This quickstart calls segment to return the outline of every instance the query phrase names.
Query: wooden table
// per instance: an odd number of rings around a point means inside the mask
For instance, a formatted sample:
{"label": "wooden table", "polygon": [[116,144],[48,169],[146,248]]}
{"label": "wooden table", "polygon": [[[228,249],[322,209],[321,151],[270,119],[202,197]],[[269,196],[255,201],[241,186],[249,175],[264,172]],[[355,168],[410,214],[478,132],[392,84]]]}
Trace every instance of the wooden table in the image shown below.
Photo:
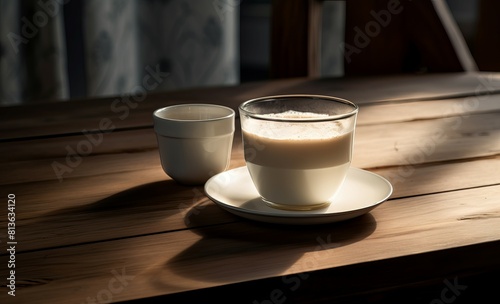
{"label": "wooden table", "polygon": [[[196,89],[157,94],[149,93],[141,103],[125,97],[58,102],[0,109],[0,190],[1,303],[102,303],[126,301],[143,304],[146,299],[160,303],[287,303],[307,301],[311,303],[450,303],[490,296],[499,299],[500,256],[500,74],[475,73],[336,79],[293,79],[244,84],[239,86]],[[205,196],[202,187],[179,186],[161,170],[151,114],[155,108],[178,103],[217,103],[233,107],[250,98],[287,93],[313,93],[343,97],[360,104],[352,166],[372,171],[389,179],[395,188],[391,198],[368,214],[346,222],[315,226],[286,226],[254,222],[237,217],[221,209]],[[244,166],[239,132],[233,147],[231,168]],[[8,194],[15,194],[15,221],[8,220]],[[7,294],[9,270],[15,270],[15,298]],[[8,222],[15,222],[15,238],[9,240]],[[6,251],[15,246],[15,254]],[[15,269],[6,267],[14,261]]]}

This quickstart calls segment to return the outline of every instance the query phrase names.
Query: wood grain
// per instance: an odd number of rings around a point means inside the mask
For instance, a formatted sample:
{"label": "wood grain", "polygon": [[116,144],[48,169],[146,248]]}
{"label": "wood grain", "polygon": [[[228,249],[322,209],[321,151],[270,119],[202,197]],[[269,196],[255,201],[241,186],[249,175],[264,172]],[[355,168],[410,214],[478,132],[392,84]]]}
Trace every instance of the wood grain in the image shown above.
{"label": "wood grain", "polygon": [[[374,125],[370,124],[363,125],[361,118],[356,131],[353,159],[353,165],[362,168],[374,168],[392,166],[402,166],[441,161],[494,156],[500,152],[500,123],[498,112],[491,111],[486,113],[472,114],[461,113],[453,115],[440,114],[440,118],[432,119],[422,119],[426,114],[407,117],[409,121]],[[1,175],[0,180],[4,185],[24,181],[49,180],[57,179],[54,163],[70,167],[67,172],[61,175],[63,180],[68,177],[76,177],[134,170],[142,167],[147,168],[158,167],[159,162],[154,132],[150,128],[138,131],[116,132],[103,135],[102,144],[92,146],[92,153],[83,156],[78,163],[78,147],[82,142],[87,144],[91,141],[84,135],[44,140],[37,140],[12,143],[0,143],[0,150],[6,157],[0,168],[10,175]],[[237,132],[235,139],[232,159],[238,164],[242,164],[241,137]],[[124,139],[128,137],[136,146],[131,146],[129,141]],[[389,111],[385,117],[393,115]],[[46,150],[38,156],[40,150]],[[72,154],[67,151],[77,151]],[[372,155],[379,155],[375,159]],[[381,116],[381,121],[386,120]]]}
{"label": "wood grain", "polygon": [[[30,202],[29,208],[24,209],[22,205],[17,220],[20,233],[25,234],[25,243],[19,247],[21,251],[120,238],[186,228],[186,218],[194,208],[194,212],[211,202],[204,196],[202,187],[184,187],[178,185],[165,175],[161,168],[154,138],[145,136],[145,130],[106,134],[107,138],[94,154],[84,158],[81,163],[59,183],[46,155],[37,161],[33,153],[23,156],[23,160],[1,164],[0,169],[7,171],[11,168],[18,168],[16,175],[5,176],[1,190],[17,193],[20,201]],[[396,123],[382,130],[381,125],[362,126],[358,129],[353,165],[373,171],[389,179],[395,187],[393,198],[406,197],[430,193],[452,191],[480,186],[500,184],[500,178],[496,172],[500,164],[498,149],[490,151],[465,144],[449,144],[444,140],[441,146],[421,146],[414,130],[426,130],[420,124],[433,122],[439,125],[440,118]],[[493,114],[478,114],[479,118],[470,123],[470,128],[498,130],[497,118],[487,119]],[[80,139],[75,137],[68,140],[59,138],[40,141],[39,147],[54,141],[54,151],[64,151],[64,145],[76,145]],[[233,151],[231,168],[244,165],[240,137],[237,133]],[[378,148],[380,144],[387,144],[401,138],[413,138],[394,152]],[[234,221],[235,219],[218,209],[209,225]],[[478,135],[479,142],[490,145],[499,143],[491,140],[498,133],[488,135]],[[126,145],[140,142],[144,143],[149,145],[150,149],[126,150]],[[451,142],[474,142],[473,136],[463,136]],[[64,154],[52,156],[54,161],[65,162]],[[435,149],[433,153],[424,153],[423,147]],[[139,214],[144,215],[143,220],[132,220]],[[84,225],[89,221],[93,222],[92,228]],[[385,135],[373,136],[373,132],[379,132]],[[93,189],[90,193],[83,192],[82,189]],[[127,132],[129,141],[124,142]],[[410,161],[422,159],[420,163]],[[380,156],[373,158],[374,153]],[[403,157],[407,151],[409,156]]]}
{"label": "wood grain", "polygon": [[[18,207],[17,230],[23,237],[23,243],[17,248],[20,252],[99,241],[117,239],[149,234],[193,228],[192,219],[200,212],[210,212],[199,225],[212,225],[233,222],[241,220],[218,208],[214,208],[213,204],[204,194],[202,187],[187,187],[178,185],[167,178],[159,168],[132,172],[117,173],[83,178],[73,178],[61,184],[50,182],[31,183],[31,192],[27,192],[25,184],[10,186],[9,190],[18,194],[18,200],[22,202],[30,202],[29,208],[23,204]],[[395,188],[392,199],[435,193],[453,191],[500,184],[500,176],[496,173],[500,165],[500,157],[469,162],[417,167],[410,173],[401,174],[397,168],[372,170],[390,180]],[[92,192],[84,195],[78,190],[91,187]],[[5,213],[2,209],[0,225],[5,225]],[[2,185],[1,190],[8,190]],[[86,225],[91,222],[91,226]]]}
{"label": "wood grain", "polygon": [[[93,137],[82,134],[82,129],[89,129],[107,115],[110,99],[40,105],[32,108],[14,107],[0,110],[0,128],[3,140],[0,144],[0,195],[16,193],[16,230],[19,242],[16,247],[17,303],[85,303],[89,301],[114,302],[165,296],[158,301],[193,303],[201,299],[217,300],[217,295],[237,292],[238,298],[225,298],[220,302],[262,302],[276,289],[287,291],[293,282],[305,283],[294,294],[305,300],[316,294],[318,302],[348,301],[375,302],[370,296],[378,297],[388,290],[396,293],[405,291],[418,292],[426,285],[442,290],[442,280],[474,276],[487,283],[484,273],[500,273],[500,236],[497,232],[500,225],[500,119],[500,105],[496,91],[500,86],[500,78],[477,74],[457,74],[398,78],[326,80],[295,80],[245,85],[240,87],[211,88],[154,95],[127,119],[117,121],[115,131]],[[203,187],[187,187],[176,184],[161,170],[155,136],[150,123],[150,111],[163,102],[218,101],[234,107],[243,99],[265,92],[310,92],[359,97],[361,106],[355,140],[353,165],[370,170],[391,180],[395,190],[390,199],[367,215],[343,223],[305,227],[281,226],[248,221],[223,211],[203,195]],[[59,181],[52,166],[53,162],[68,164],[68,147],[74,149],[91,140],[99,142]],[[241,134],[236,133],[230,168],[244,165]],[[11,303],[4,284],[0,289],[0,303]],[[6,227],[7,209],[1,208],[0,227]],[[7,253],[2,249],[0,263],[7,265]],[[7,232],[1,229],[0,239],[4,245]],[[0,277],[7,277],[6,267],[0,267]]]}
{"label": "wood grain", "polygon": [[[404,75],[377,77],[365,77],[309,80],[302,78],[250,83],[235,86],[202,88],[194,90],[185,90],[162,93],[151,93],[134,109],[125,107],[121,97],[103,98],[88,100],[77,100],[70,102],[59,102],[31,105],[27,108],[18,106],[2,108],[0,112],[0,142],[19,140],[35,137],[57,136],[80,133],[84,130],[99,130],[102,122],[109,123],[108,130],[113,126],[116,130],[123,129],[152,127],[152,114],[155,109],[169,105],[181,103],[213,103],[226,105],[236,109],[241,102],[256,97],[287,94],[316,94],[342,97],[360,104],[384,102],[428,100],[457,97],[487,95],[500,91],[500,76],[492,73],[459,73],[457,74]],[[114,102],[120,103],[113,107]]]}
{"label": "wood grain", "polygon": [[469,114],[492,113],[498,113],[500,110],[500,95],[482,95],[463,98],[454,98],[438,100],[417,101],[378,103],[364,104],[360,105],[360,110],[358,115],[357,126],[387,123],[406,122],[420,120],[426,120],[440,118],[445,118],[460,117],[467,118]]}
{"label": "wood grain", "polygon": [[[113,301],[118,301],[222,285],[228,283],[308,272],[314,275],[314,271],[376,261],[404,256],[412,256],[431,251],[496,241],[500,240],[500,235],[490,233],[490,227],[500,224],[500,209],[497,198],[500,193],[500,185],[440,194],[415,197],[389,201],[373,211],[371,215],[341,224],[297,229],[289,227],[279,227],[243,221],[199,229],[186,230],[133,238],[18,254],[20,280],[31,287],[18,290],[18,300],[42,303],[80,303],[89,296],[94,297],[109,286],[109,282],[114,276],[113,271],[131,276],[125,288],[113,295]],[[458,268],[471,267],[483,261],[462,261],[460,256],[453,256]],[[197,217],[203,218],[208,209],[204,209]],[[4,301],[8,295],[2,291],[0,298]],[[68,292],[73,296],[68,301]]]}

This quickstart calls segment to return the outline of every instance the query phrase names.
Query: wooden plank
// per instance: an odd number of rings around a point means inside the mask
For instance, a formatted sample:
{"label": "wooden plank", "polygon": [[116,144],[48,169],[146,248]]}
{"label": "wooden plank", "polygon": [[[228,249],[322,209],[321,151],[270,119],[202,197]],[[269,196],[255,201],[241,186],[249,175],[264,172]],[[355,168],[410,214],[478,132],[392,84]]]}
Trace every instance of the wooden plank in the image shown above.
{"label": "wooden plank", "polygon": [[[218,208],[214,208],[211,202],[204,194],[202,187],[187,187],[178,185],[167,177],[160,168],[156,168],[69,179],[62,183],[51,181],[0,186],[0,193],[16,193],[18,204],[16,219],[17,234],[22,236],[23,241],[18,247],[19,252],[136,236],[185,229],[193,229],[200,225],[212,225],[232,222],[241,220]],[[495,159],[487,159],[469,162],[418,167],[410,174],[403,175],[395,168],[371,170],[391,180],[394,187],[392,199],[492,185],[500,185],[500,175],[496,174],[500,165],[500,156]],[[205,221],[192,222],[192,218],[205,209],[212,214],[204,216]],[[6,225],[6,210],[0,210],[0,225]],[[80,189],[93,189],[90,194]]]}
{"label": "wooden plank", "polygon": [[[101,145],[69,174],[64,176],[63,183],[58,181],[51,165],[52,161],[65,162],[66,145],[74,146],[85,137],[58,138],[32,141],[37,145],[24,145],[24,142],[3,144],[8,146],[20,144],[9,162],[0,165],[1,172],[12,172],[2,176],[2,193],[14,192],[23,203],[18,215],[19,227],[30,241],[21,246],[22,250],[28,250],[111,239],[178,229],[186,229],[184,218],[195,193],[200,193],[201,189],[178,190],[161,169],[154,136],[150,129],[106,134]],[[465,116],[454,116],[462,119],[459,137],[449,136],[450,140],[459,144],[436,146],[435,151],[438,155],[419,153],[424,156],[423,165],[404,161],[420,155],[403,153],[418,150],[420,138],[435,125],[443,128],[443,121],[449,123],[448,118],[412,121],[392,124],[387,129],[377,125],[362,126],[358,129],[353,166],[368,168],[389,178],[396,186],[394,197],[400,197],[498,184],[498,150],[494,150],[498,142],[498,121],[496,113]],[[181,197],[161,213],[158,208],[168,198],[160,195],[152,200],[151,204],[141,205],[143,198],[151,195],[150,190],[159,191],[162,185],[181,193]],[[131,210],[147,213],[155,212],[172,220],[167,226],[160,218],[153,226],[149,222],[137,221],[136,225],[129,225],[134,215],[127,213]],[[402,149],[402,161],[382,149],[376,149],[377,145],[401,139],[411,138]],[[239,134],[236,134],[231,167],[244,165]],[[109,215],[109,208],[119,208],[124,200],[131,202],[114,214],[117,219],[110,224],[102,214]],[[80,232],[81,227],[87,227],[87,222],[96,220],[95,228],[85,233]],[[235,220],[219,212],[214,217],[222,222]],[[484,149],[480,144],[477,148],[469,143],[490,143],[492,149]],[[36,152],[50,146],[49,152],[38,157]],[[39,219],[46,216],[51,219],[42,225]],[[469,162],[455,162],[465,157],[472,158]],[[130,144],[136,144],[142,148],[130,149]],[[364,148],[368,146],[374,151],[368,154]],[[122,229],[112,229],[110,225],[119,225]],[[81,189],[92,189],[91,195]],[[66,234],[61,232],[73,230],[74,234]],[[30,204],[29,209],[23,209],[24,204]],[[479,134],[489,129],[489,134]],[[188,202],[183,206],[181,198]],[[381,134],[373,137],[373,132]],[[443,163],[438,163],[441,156]],[[221,223],[217,221],[208,224]]]}
{"label": "wooden plank", "polygon": [[[309,28],[310,24],[315,21],[310,19],[310,7],[314,1],[293,1],[274,0],[272,2],[271,37],[270,41],[272,41],[270,55],[271,69],[270,73],[273,78],[280,78],[303,77],[308,75],[309,61],[308,63],[310,37]],[[293,44],[296,47],[288,47]]]}
{"label": "wooden plank", "polygon": [[[496,94],[500,88],[500,73],[476,73],[419,74],[419,75],[408,74],[388,76],[366,77],[328,78],[298,81],[292,85],[274,90],[267,93],[280,94],[298,94],[303,93],[336,96],[348,99],[359,104],[384,102],[432,100],[491,94]],[[250,89],[247,93],[254,93]],[[242,97],[252,96],[246,94]],[[272,85],[272,81],[267,83]]]}
{"label": "wooden plank", "polygon": [[[287,226],[267,225],[246,221],[191,230],[186,230],[140,237],[17,254],[18,286],[25,284],[30,288],[19,288],[16,294],[18,301],[44,303],[80,303],[90,297],[111,295],[113,302],[172,293],[239,282],[340,267],[357,264],[361,268],[371,262],[476,244],[500,241],[500,236],[496,232],[500,227],[500,205],[498,201],[500,186],[492,186],[440,194],[415,197],[389,201],[373,211],[370,215],[335,225],[296,228]],[[481,260],[461,260],[461,256],[449,256],[459,264],[458,268],[468,268],[483,264]],[[118,290],[119,284],[115,285],[117,273],[128,279],[124,287]],[[209,214],[207,207],[196,216],[198,220]],[[0,300],[5,301],[8,294],[1,292]],[[491,243],[489,250],[500,250]],[[472,245],[467,252],[476,252]],[[331,286],[340,290],[343,286]]]}
{"label": "wooden plank", "polygon": [[38,136],[50,136],[60,134],[82,133],[82,130],[117,129],[127,128],[148,127],[152,126],[152,114],[156,109],[174,104],[195,103],[208,103],[223,104],[236,109],[239,104],[247,99],[257,97],[261,94],[268,95],[277,90],[285,90],[299,82],[304,82],[304,78],[269,82],[250,83],[237,86],[230,86],[189,89],[160,93],[150,92],[142,102],[135,101],[133,96],[124,95],[107,98],[97,98],[77,100],[69,102],[57,102],[42,104],[35,104],[27,106],[16,106],[2,108],[0,112],[0,141],[19,138]]}
{"label": "wooden plank", "polygon": [[[58,181],[51,166],[52,161],[65,162],[67,145],[76,146],[87,137],[81,135],[6,142],[0,144],[0,154],[8,159],[1,162],[0,193],[15,193],[18,199],[17,230],[19,238],[17,261],[19,302],[79,303],[87,301],[87,297],[113,297],[113,301],[127,300],[265,278],[278,278],[282,275],[331,269],[333,274],[338,267],[354,267],[362,273],[373,262],[399,258],[421,264],[425,259],[410,259],[426,252],[439,261],[438,250],[455,249],[453,253],[462,252],[460,256],[450,255],[463,271],[500,264],[498,260],[500,237],[496,232],[500,229],[499,180],[499,124],[496,98],[483,96],[478,107],[447,114],[446,108],[462,104],[459,100],[441,100],[437,102],[438,116],[431,108],[419,110],[422,104],[408,102],[408,110],[417,112],[399,121],[386,116],[370,121],[372,115],[361,117],[356,137],[354,165],[370,169],[397,182],[393,197],[369,215],[350,222],[316,227],[279,227],[241,220],[223,211],[200,194],[201,188],[177,186],[161,171],[152,128],[109,133],[62,182]],[[238,134],[231,167],[244,165]],[[488,259],[461,260],[477,253],[475,249],[482,245],[490,254]],[[405,116],[404,109],[385,100],[381,105]],[[122,273],[133,276],[123,287],[116,282]],[[50,127],[72,125],[70,115]],[[0,210],[0,225],[5,226],[6,210]],[[7,300],[6,288],[2,287],[0,302]],[[435,274],[431,264],[421,271]],[[88,126],[89,121],[81,117],[80,124]],[[6,275],[6,269],[0,267],[0,276]],[[384,270],[396,265],[388,261]],[[334,286],[340,291],[350,286]],[[0,254],[2,261],[7,257],[5,252]]]}
{"label": "wooden plank", "polygon": [[358,127],[356,130],[353,160],[353,165],[365,168],[373,168],[387,166],[412,166],[423,163],[457,160],[480,157],[490,157],[500,154],[500,116],[498,112],[493,113],[450,117],[428,120],[423,120],[381,125],[370,125]]}
{"label": "wooden plank", "polygon": [[[16,247],[18,252],[107,240],[194,228],[200,226],[234,222],[237,218],[217,208],[208,208],[206,212],[213,213],[203,221],[193,224],[191,218],[212,202],[205,196],[203,187],[181,186],[167,177],[160,168],[102,175],[83,178],[73,178],[61,183],[54,181],[20,184],[7,187],[0,185],[0,193],[15,193],[17,202],[16,213],[16,233],[23,241]],[[6,226],[7,218],[6,211],[0,210],[0,225]],[[0,231],[1,236],[6,238],[6,231]]]}
{"label": "wooden plank", "polygon": [[[49,139],[36,139],[4,143],[0,143],[0,163],[24,160],[45,159],[64,157],[69,148],[76,150],[78,141],[92,141],[93,145],[92,153],[114,153],[122,151],[129,153],[145,150],[153,149],[157,147],[154,131],[150,128],[136,130],[122,131],[118,130],[111,133],[100,133],[77,137],[73,140],[66,136]],[[361,126],[388,123],[407,122],[427,119],[461,117],[465,118],[469,114],[476,114],[500,111],[500,95],[488,95],[475,97],[440,100],[432,101],[432,106],[429,101],[365,104],[361,105],[356,126]],[[239,141],[240,137],[238,132],[235,138]],[[236,126],[239,132],[239,125]]]}
{"label": "wooden plank", "polygon": [[[353,166],[364,168],[374,168],[392,166],[412,166],[422,163],[456,160],[461,160],[469,158],[490,157],[497,155],[500,150],[500,121],[498,112],[480,114],[451,116],[437,119],[419,120],[381,125],[360,125],[356,131],[353,159]],[[82,158],[81,164],[71,167],[72,171],[62,174],[63,178],[103,174],[133,170],[146,166],[150,168],[159,164],[154,135],[151,129],[141,131],[109,133],[105,135],[101,145],[93,147],[92,153]],[[52,165],[56,162],[64,166],[70,164],[66,158],[68,154],[67,145],[77,151],[79,142],[89,140],[84,136],[77,136],[64,139],[57,139],[48,145],[52,148],[39,160],[29,160],[32,156],[45,147],[46,140],[34,141],[33,145],[22,143],[0,143],[0,151],[7,156],[8,163],[0,164],[0,169],[8,174],[0,176],[0,183],[5,184],[42,180],[49,180],[57,178]],[[232,159],[239,164],[243,164],[240,134],[236,133]],[[10,153],[11,147],[16,153]],[[137,147],[130,146],[137,142]],[[128,134],[132,137],[126,140]]]}
{"label": "wooden plank", "polygon": [[[229,298],[225,297],[223,301],[228,299],[227,303],[266,303],[265,300],[287,301],[291,303],[310,303],[313,297],[315,303],[336,303],[341,304],[364,303],[380,304],[387,303],[399,303],[414,304],[429,303],[442,299],[443,292],[457,296],[461,303],[487,303],[491,299],[496,297],[496,287],[500,273],[495,245],[490,243],[482,244],[373,262],[277,277],[250,282],[246,282],[151,298],[146,299],[152,303],[197,303],[201,298],[220,302],[221,295],[231,294],[238,296]],[[144,298],[120,303],[133,304],[144,303]],[[469,261],[477,261],[472,270]],[[455,284],[455,293],[449,289]]]}
{"label": "wooden plank", "polygon": [[138,130],[120,131],[82,135],[68,136],[27,140],[5,143],[0,143],[0,163],[8,163],[38,160],[45,160],[50,166],[51,160],[63,159],[69,154],[79,154],[83,156],[91,156],[111,154],[130,154],[155,150],[157,152],[158,147],[155,133],[152,128]]}
{"label": "wooden plank", "polygon": [[484,95],[482,96],[475,96],[463,98],[456,98],[440,100],[414,101],[404,102],[377,103],[365,104],[360,105],[360,109],[358,115],[357,126],[371,125],[378,124],[387,123],[406,122],[418,120],[426,120],[438,118],[449,118],[457,116],[465,117],[470,114],[474,114],[500,112],[500,95]]}
{"label": "wooden plank", "polygon": [[[72,140],[68,137],[61,137],[48,140],[42,139],[37,139],[4,143],[0,143],[0,163],[21,160],[64,157],[69,148],[75,150],[79,141],[91,142],[93,145],[92,154],[124,151],[128,153],[144,149],[156,149],[156,141],[154,131],[146,126],[144,129],[132,130],[125,132],[119,130],[109,133],[98,133],[77,137]],[[469,114],[496,113],[500,112],[500,95],[487,95],[475,97],[440,100],[428,101],[366,104],[361,104],[357,122],[357,126],[361,126],[388,123],[407,122],[440,118],[459,121],[468,119]],[[239,133],[239,121],[237,121],[237,130]],[[239,140],[240,136],[238,132],[235,138]],[[44,145],[43,149],[37,146]]]}
{"label": "wooden plank", "polygon": [[20,139],[28,137],[80,133],[84,130],[97,130],[102,126],[106,129],[113,127],[119,129],[148,127],[152,125],[152,113],[155,109],[172,104],[197,102],[223,104],[235,108],[242,102],[249,99],[263,96],[287,94],[316,94],[342,97],[361,104],[385,101],[410,101],[490,94],[500,91],[500,74],[482,73],[461,73],[457,74],[405,75],[381,77],[324,79],[310,80],[302,78],[243,84],[238,86],[203,88],[162,93],[149,93],[145,100],[137,104],[135,109],[120,101],[118,105],[113,106],[117,99],[122,101],[123,97],[95,99],[2,108],[0,112],[0,141]]}
{"label": "wooden plank", "polygon": [[370,170],[388,179],[394,187],[393,198],[397,198],[450,191],[500,184],[500,175],[498,171],[500,167],[500,155],[496,155],[495,157],[478,160],[470,160],[465,162],[435,163],[423,165],[407,166],[394,167]]}
{"label": "wooden plank", "polygon": [[[0,175],[0,184],[4,185],[37,181],[52,181],[63,182],[68,178],[76,178],[85,176],[104,175],[112,173],[123,172],[145,169],[161,169],[159,154],[155,132],[151,129],[115,132],[102,134],[102,138],[95,134],[90,137],[83,135],[41,139],[7,143],[0,143],[0,154],[4,155],[0,161],[0,167],[6,174]],[[239,131],[234,135],[232,161],[232,165],[242,164],[241,136]]]}
{"label": "wooden plank", "polygon": [[319,66],[320,52],[322,5],[321,1],[315,0],[310,1],[292,0],[272,0],[272,7],[271,30],[271,44],[270,65],[271,69],[270,73],[273,78],[312,77],[316,77],[320,76]]}

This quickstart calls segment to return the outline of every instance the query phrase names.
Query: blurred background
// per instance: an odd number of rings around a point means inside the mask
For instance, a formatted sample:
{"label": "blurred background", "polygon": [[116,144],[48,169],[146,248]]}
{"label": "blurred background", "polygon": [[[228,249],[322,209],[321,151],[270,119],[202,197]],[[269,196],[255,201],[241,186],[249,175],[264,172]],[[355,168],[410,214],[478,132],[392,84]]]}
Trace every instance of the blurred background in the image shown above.
{"label": "blurred background", "polygon": [[[272,7],[272,0],[24,0],[0,0],[0,105],[5,106],[56,100],[66,100],[100,96],[113,96],[132,93],[143,85],[143,80],[146,75],[153,77],[168,75],[152,90],[159,91],[214,85],[230,85],[246,82],[270,79],[270,42]],[[495,49],[477,44],[496,39],[498,35],[483,39],[484,28],[489,28],[488,33],[496,33],[495,22],[482,22],[490,15],[496,15],[494,0],[446,0],[448,6],[480,70],[489,71],[499,70],[498,61],[480,59],[496,57]],[[344,75],[343,51],[341,45],[345,28],[345,1],[326,1],[323,8],[322,35],[330,37],[321,43],[321,77],[339,77]]]}

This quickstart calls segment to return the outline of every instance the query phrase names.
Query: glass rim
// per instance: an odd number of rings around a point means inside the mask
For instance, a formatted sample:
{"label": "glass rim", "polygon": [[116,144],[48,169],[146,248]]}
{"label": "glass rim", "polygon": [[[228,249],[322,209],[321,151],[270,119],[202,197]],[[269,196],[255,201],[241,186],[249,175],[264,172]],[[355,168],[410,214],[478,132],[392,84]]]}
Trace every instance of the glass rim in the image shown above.
{"label": "glass rim", "polygon": [[[209,122],[229,119],[235,116],[235,111],[231,108],[226,106],[215,104],[191,103],[185,104],[177,104],[164,107],[154,110],[153,115],[154,119],[161,121],[165,121],[181,123],[190,123]],[[182,108],[190,108],[188,107],[211,109],[215,108],[222,109],[227,111],[227,113],[212,118],[194,119],[182,119],[174,118],[170,117],[160,116],[160,113],[172,111]]]}
{"label": "glass rim", "polygon": [[[277,95],[260,97],[248,100],[242,103],[238,108],[241,112],[255,119],[271,121],[290,122],[296,123],[307,122],[322,122],[342,119],[351,117],[357,114],[359,110],[359,106],[351,101],[342,98],[336,97],[323,95],[305,94],[289,94],[287,95]],[[353,108],[350,112],[342,114],[330,115],[326,117],[292,118],[274,117],[270,117],[265,114],[259,114],[248,111],[244,107],[249,104],[261,101],[277,99],[290,99],[292,98],[320,99],[337,102],[350,106]]]}

